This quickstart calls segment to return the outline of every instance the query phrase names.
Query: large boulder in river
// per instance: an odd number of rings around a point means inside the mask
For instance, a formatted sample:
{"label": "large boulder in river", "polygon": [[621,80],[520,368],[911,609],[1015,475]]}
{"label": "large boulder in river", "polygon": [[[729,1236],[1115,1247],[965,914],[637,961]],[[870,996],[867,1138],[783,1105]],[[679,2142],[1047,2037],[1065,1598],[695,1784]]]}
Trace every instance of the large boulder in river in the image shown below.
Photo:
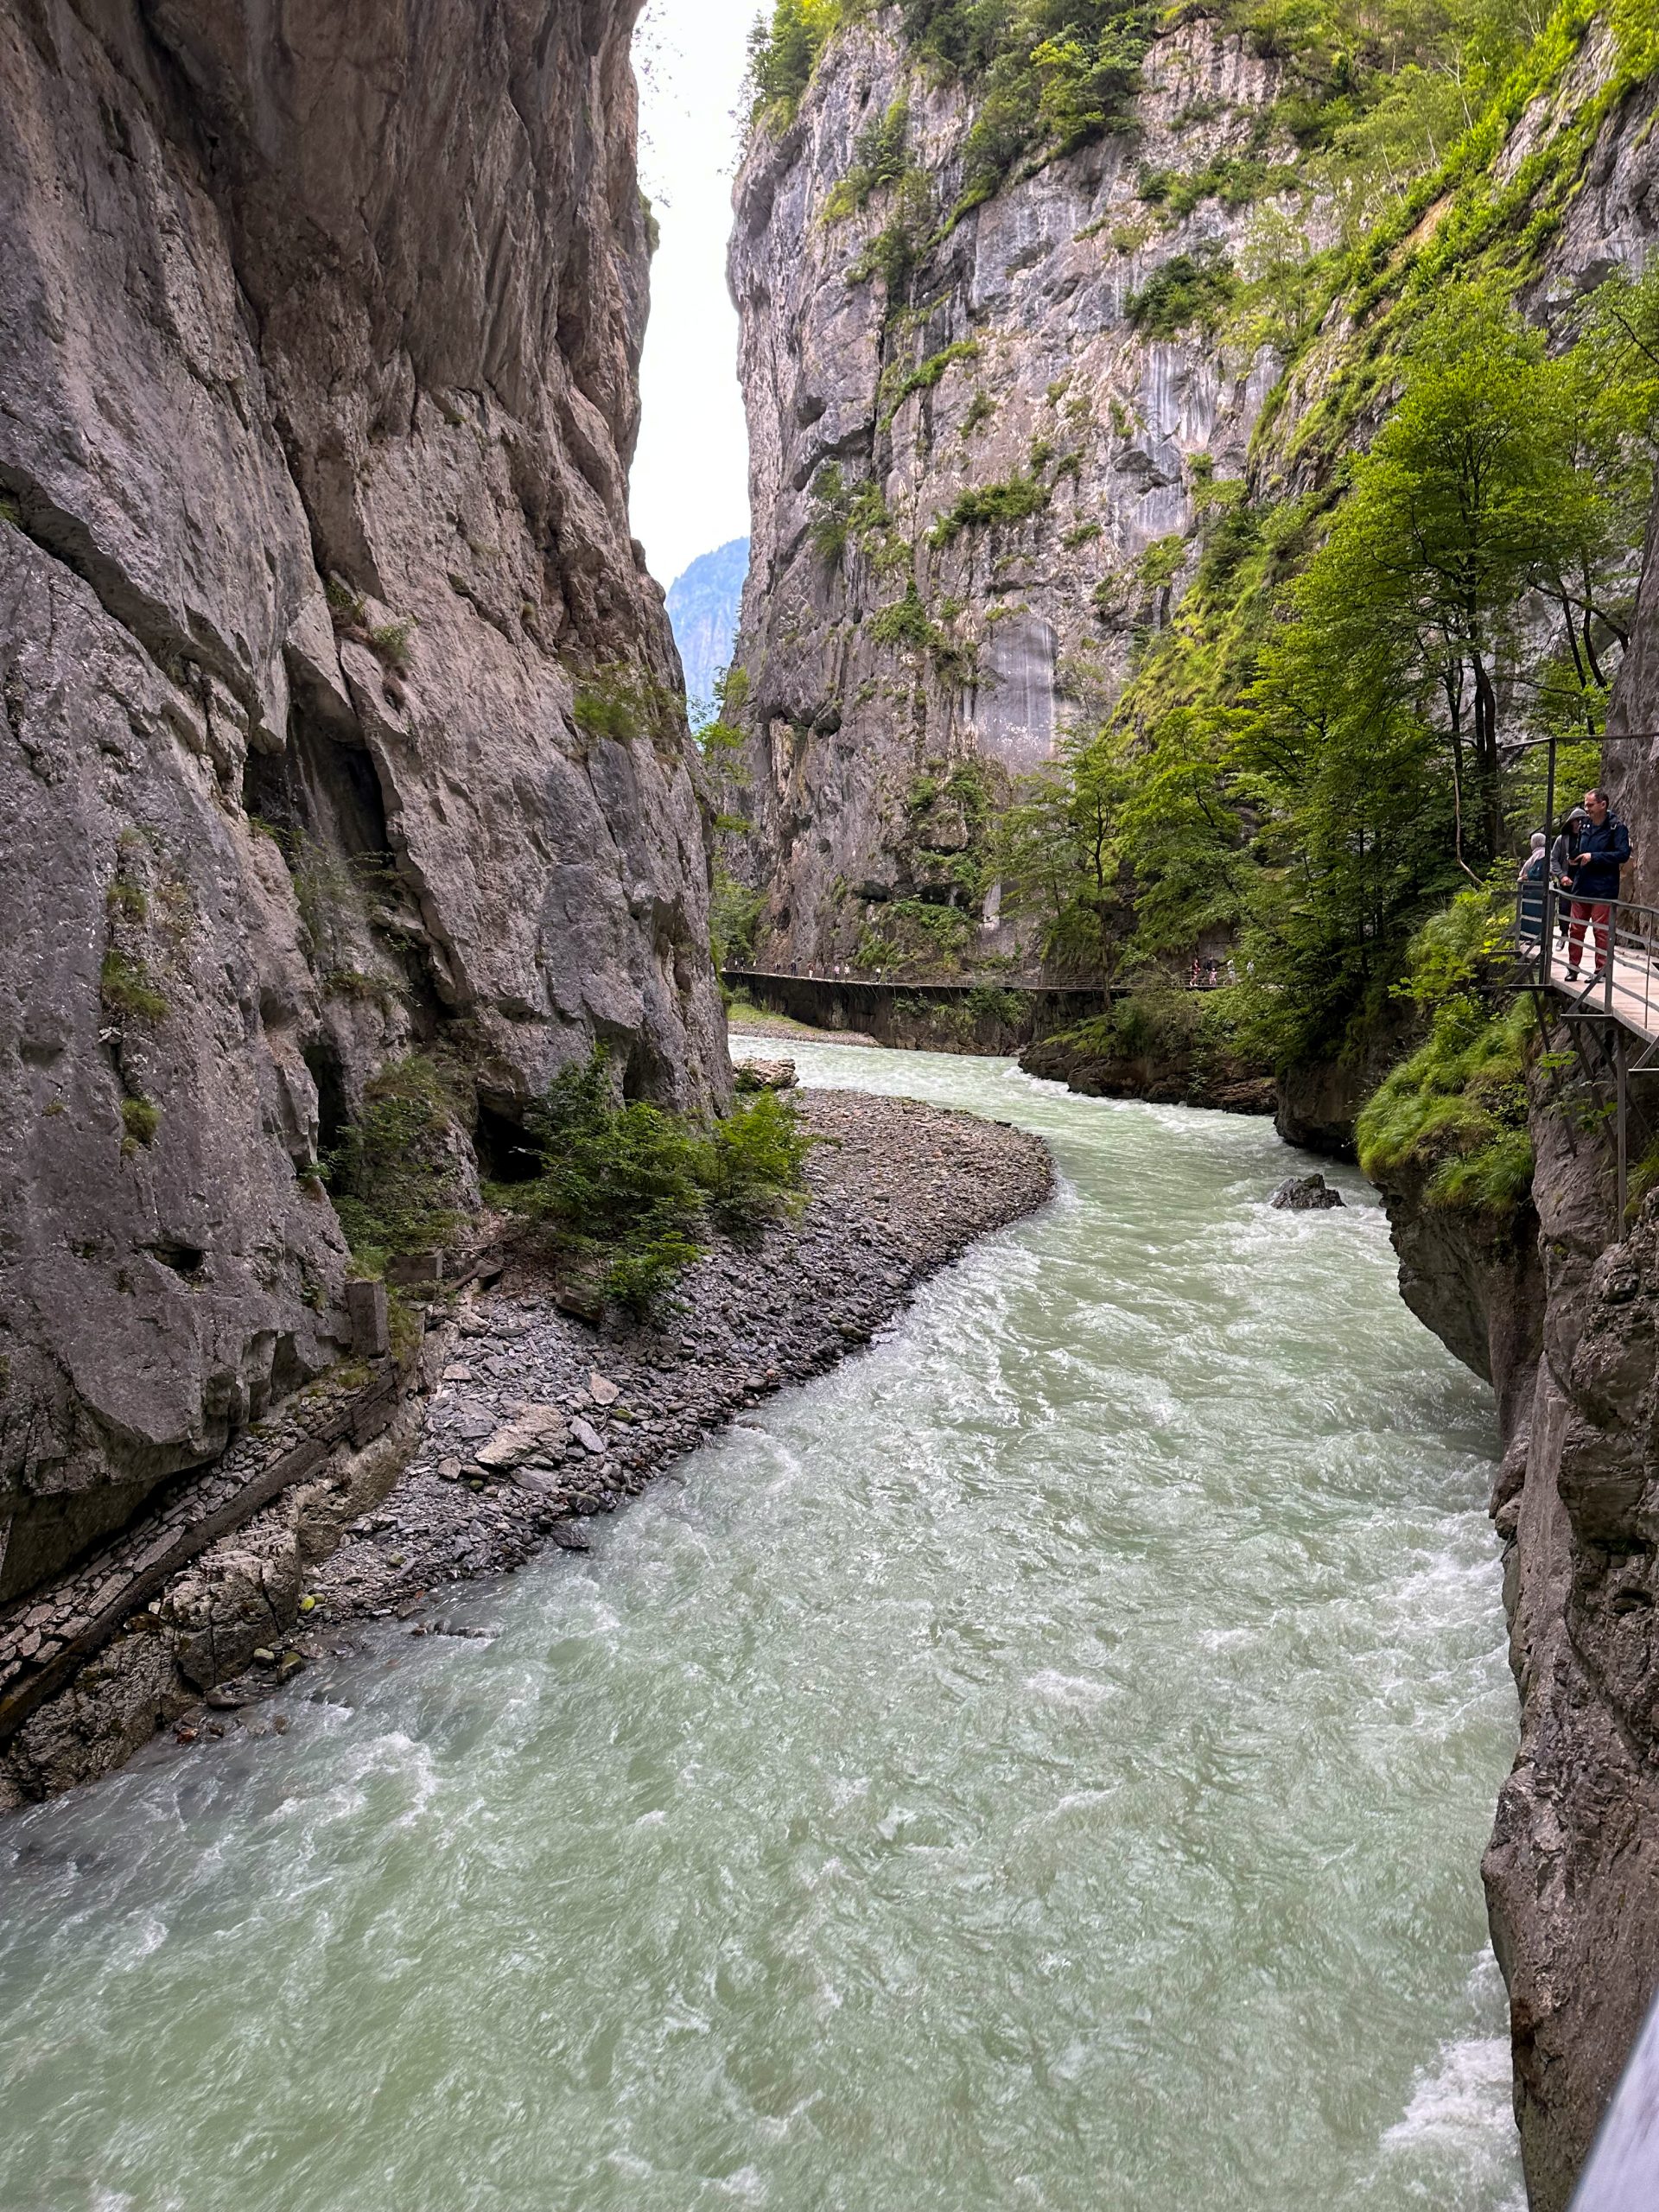
{"label": "large boulder in river", "polygon": [[780,1092],[795,1088],[798,1081],[796,1068],[792,1060],[782,1058],[775,1059],[757,1059],[734,1062],[735,1087],[740,1093],[751,1093],[764,1090]]}
{"label": "large boulder in river", "polygon": [[1274,1208],[1289,1211],[1318,1211],[1343,1206],[1344,1202],[1340,1193],[1329,1186],[1322,1174],[1316,1173],[1308,1175],[1289,1179],[1276,1190],[1269,1202]]}

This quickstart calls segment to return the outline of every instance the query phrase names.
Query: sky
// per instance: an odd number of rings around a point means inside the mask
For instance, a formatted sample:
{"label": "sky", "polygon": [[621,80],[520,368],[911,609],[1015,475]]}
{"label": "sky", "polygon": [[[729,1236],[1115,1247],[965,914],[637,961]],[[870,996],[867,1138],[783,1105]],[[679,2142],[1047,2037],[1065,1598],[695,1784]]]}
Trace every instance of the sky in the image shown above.
{"label": "sky", "polygon": [[738,108],[750,29],[759,0],[649,0],[636,40],[635,59],[640,79],[642,180],[660,225],[661,241],[652,268],[651,314],[641,374],[644,423],[631,478],[632,526],[658,582],[669,587],[696,556],[748,532],[747,435],[736,376],[737,321],[726,286],[725,261],[737,150]]}

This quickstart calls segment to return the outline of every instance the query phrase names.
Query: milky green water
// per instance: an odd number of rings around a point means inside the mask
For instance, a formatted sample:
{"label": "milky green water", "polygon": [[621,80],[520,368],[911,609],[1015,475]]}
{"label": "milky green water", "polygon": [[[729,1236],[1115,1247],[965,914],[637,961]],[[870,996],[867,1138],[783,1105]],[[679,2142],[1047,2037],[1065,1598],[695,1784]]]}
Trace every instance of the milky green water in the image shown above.
{"label": "milky green water", "polygon": [[1493,1544],[1481,1508],[1492,1441],[1489,1398],[1399,1304],[1384,1224],[1353,1176],[1348,1211],[1299,1217],[1264,1204],[1294,1160],[1259,1122],[1071,1098],[999,1063],[804,1046],[807,1079],[910,1092],[1020,1121],[1051,1138],[1064,1183],[1049,1211],[977,1248],[866,1354],[764,1408],[596,1532],[591,1557],[557,1555],[446,1605],[493,1641],[416,1640],[389,1623],[371,1653],[304,1680],[288,1734],[164,1758],[0,1827],[0,2209],[29,2212],[691,2212],[738,2203],[789,2212],[1491,2212],[1517,2200],[1499,1986],[1487,1957],[1478,1862],[1515,1732]]}

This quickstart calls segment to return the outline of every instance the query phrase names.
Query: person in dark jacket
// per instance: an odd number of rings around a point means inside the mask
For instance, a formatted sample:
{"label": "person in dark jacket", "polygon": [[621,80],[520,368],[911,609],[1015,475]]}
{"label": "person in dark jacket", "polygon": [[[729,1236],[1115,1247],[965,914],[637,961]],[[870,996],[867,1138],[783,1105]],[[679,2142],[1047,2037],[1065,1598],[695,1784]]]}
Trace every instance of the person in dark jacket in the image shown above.
{"label": "person in dark jacket", "polygon": [[1611,904],[1618,895],[1620,868],[1631,857],[1628,828],[1611,810],[1608,792],[1599,788],[1585,794],[1586,821],[1575,830],[1573,840],[1571,921],[1568,935],[1567,978],[1574,981],[1579,974],[1586,923],[1593,927],[1596,944],[1596,976],[1602,974],[1609,959]]}

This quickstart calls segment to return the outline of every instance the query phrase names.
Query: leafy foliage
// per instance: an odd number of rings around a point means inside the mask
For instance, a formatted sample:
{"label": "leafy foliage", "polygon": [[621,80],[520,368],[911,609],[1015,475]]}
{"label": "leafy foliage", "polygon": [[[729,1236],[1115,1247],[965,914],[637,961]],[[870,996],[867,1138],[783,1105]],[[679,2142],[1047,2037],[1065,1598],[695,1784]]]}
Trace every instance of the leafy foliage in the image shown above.
{"label": "leafy foliage", "polygon": [[100,972],[100,1000],[105,1009],[118,1016],[154,1024],[164,1020],[169,1010],[168,1001],[143,959],[112,946],[105,952]]}
{"label": "leafy foliage", "polygon": [[1020,163],[1071,150],[1128,123],[1140,81],[1140,64],[1150,44],[1156,11],[1141,0],[903,0],[902,22],[906,36],[918,52],[974,79],[978,109],[964,149],[964,174],[957,214],[990,197]]}
{"label": "leafy foliage", "polygon": [[732,1234],[749,1234],[799,1203],[804,1162],[814,1141],[789,1103],[763,1091],[710,1128],[642,1101],[618,1103],[607,1054],[597,1046],[590,1058],[560,1072],[528,1121],[542,1160],[535,1179],[495,1190],[491,1195],[539,1227],[555,1262],[631,1312],[642,1315],[657,1304],[701,1252],[698,1237],[708,1217]]}
{"label": "leafy foliage", "polygon": [[934,389],[952,365],[978,359],[982,348],[976,340],[965,340],[954,343],[929,357],[900,378],[883,415],[884,423],[891,423],[906,400],[917,392]]}
{"label": "leafy foliage", "polygon": [[139,1096],[128,1096],[122,1100],[121,1113],[126,1140],[132,1144],[148,1146],[151,1145],[159,1131],[162,1119],[161,1110],[150,1101]]}
{"label": "leafy foliage", "polygon": [[745,967],[752,964],[755,957],[756,938],[766,903],[765,893],[749,889],[717,864],[714,874],[711,912],[712,953],[717,975],[728,967]]}
{"label": "leafy foliage", "polygon": [[679,728],[679,701],[653,678],[626,663],[614,663],[594,671],[577,682],[573,696],[572,718],[582,734],[590,741],[607,741],[626,745],[644,737],[672,742]]}
{"label": "leafy foliage", "polygon": [[794,1104],[774,1092],[763,1090],[738,1103],[726,1118],[715,1123],[700,1150],[698,1171],[710,1216],[727,1232],[741,1236],[799,1207],[806,1160],[817,1140],[803,1127]]}
{"label": "leafy foliage", "polygon": [[1237,276],[1224,254],[1214,246],[1200,246],[1190,253],[1178,253],[1156,270],[1144,285],[1127,297],[1124,312],[1131,325],[1144,337],[1170,339],[1195,324],[1213,332],[1237,290]]}
{"label": "leafy foliage", "polygon": [[1008,480],[969,489],[939,518],[930,535],[930,542],[938,548],[950,544],[966,529],[1014,526],[1049,506],[1052,493],[1033,474],[1018,474]]}
{"label": "leafy foliage", "polygon": [[934,207],[931,189],[924,172],[914,168],[905,170],[892,194],[890,219],[847,272],[847,283],[855,287],[879,277],[883,284],[885,320],[890,325],[905,308],[911,296],[912,278],[923,263],[934,232]]}
{"label": "leafy foliage", "polygon": [[833,224],[864,209],[875,193],[899,183],[907,172],[908,104],[901,96],[892,104],[884,115],[866,126],[855,143],[854,167],[835,185],[823,210],[823,221]]}
{"label": "leafy foliage", "polygon": [[1364,1172],[1381,1182],[1408,1170],[1422,1178],[1423,1199],[1427,1205],[1480,1212],[1505,1223],[1529,1191],[1534,1156],[1527,1127],[1525,1058],[1532,1016],[1523,998],[1493,1014],[1478,995],[1478,972],[1506,918],[1506,902],[1471,889],[1427,925],[1413,944],[1408,993],[1430,1016],[1429,1036],[1421,1046],[1391,1072],[1363,1109],[1356,1131]]}
{"label": "leafy foliage", "polygon": [[904,645],[924,650],[938,641],[940,634],[928,614],[912,575],[904,598],[876,613],[871,623],[870,632],[874,641],[887,645]]}
{"label": "leafy foliage", "polygon": [[423,1056],[411,1053],[386,1065],[366,1085],[360,1111],[321,1163],[321,1173],[360,1273],[381,1274],[390,1256],[438,1249],[453,1241],[460,1226],[464,1200],[457,1102],[438,1066]]}
{"label": "leafy foliage", "polygon": [[911,550],[896,531],[880,485],[872,480],[850,483],[838,463],[827,462],[820,467],[810,487],[815,511],[810,530],[815,549],[828,563],[841,563],[850,547],[861,553],[880,574],[911,567]]}
{"label": "leafy foliage", "polygon": [[749,48],[752,101],[757,113],[769,111],[783,121],[788,121],[811,78],[818,56],[842,14],[838,0],[775,0],[771,16],[758,19],[751,34]]}
{"label": "leafy foliage", "polygon": [[891,900],[879,908],[879,919],[867,923],[854,954],[854,964],[861,969],[895,976],[923,969],[948,975],[957,969],[974,935],[973,916],[961,906],[914,899]]}
{"label": "leafy foliage", "polygon": [[1142,170],[1139,183],[1140,198],[1176,220],[1182,219],[1207,199],[1215,198],[1230,208],[1236,208],[1268,195],[1295,188],[1301,182],[1297,170],[1286,165],[1269,163],[1252,156],[1217,156],[1198,171]]}

